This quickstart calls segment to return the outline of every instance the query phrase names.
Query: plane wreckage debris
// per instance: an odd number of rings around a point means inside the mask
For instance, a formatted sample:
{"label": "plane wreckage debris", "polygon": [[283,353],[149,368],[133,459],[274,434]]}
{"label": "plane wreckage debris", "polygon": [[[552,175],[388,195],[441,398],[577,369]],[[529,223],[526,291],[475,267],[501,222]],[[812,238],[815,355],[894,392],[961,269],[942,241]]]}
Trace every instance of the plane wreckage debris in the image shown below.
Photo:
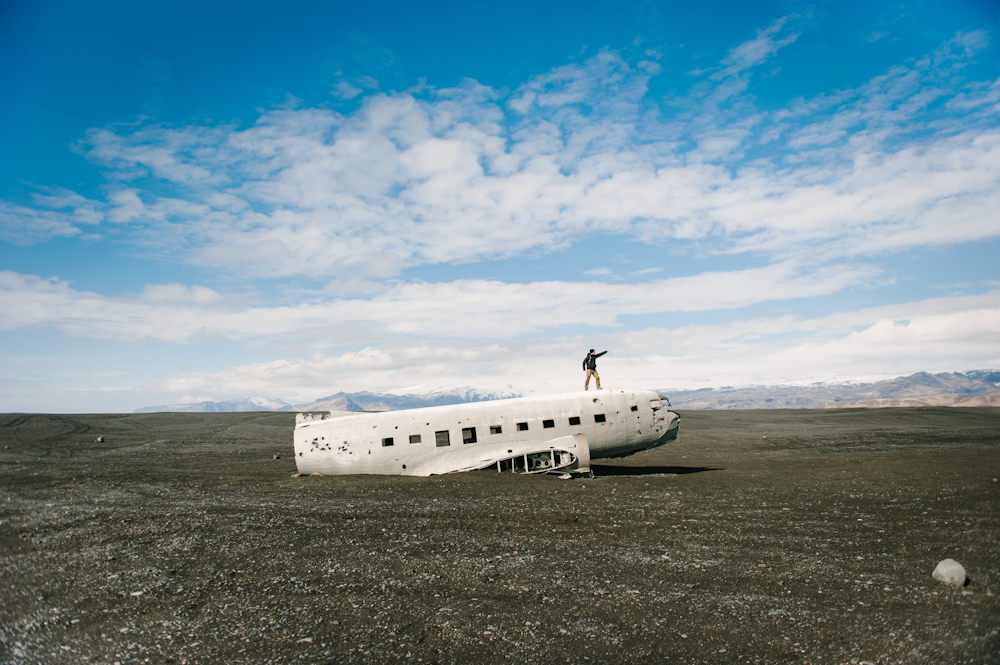
{"label": "plane wreckage debris", "polygon": [[486,469],[519,474],[591,474],[591,459],[623,457],[660,446],[677,439],[680,416],[669,408],[666,398],[653,391],[623,391],[599,390],[378,413],[348,414],[304,413],[297,416],[294,437],[294,456],[300,474],[348,475],[361,474],[426,476]]}

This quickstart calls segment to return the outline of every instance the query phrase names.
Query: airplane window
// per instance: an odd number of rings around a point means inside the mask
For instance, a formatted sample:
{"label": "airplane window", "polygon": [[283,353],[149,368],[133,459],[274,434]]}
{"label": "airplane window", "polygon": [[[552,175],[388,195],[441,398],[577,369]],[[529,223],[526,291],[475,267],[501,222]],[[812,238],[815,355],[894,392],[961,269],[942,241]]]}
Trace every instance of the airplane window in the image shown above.
{"label": "airplane window", "polygon": [[632,405],[631,407],[631,411],[633,412],[637,412],[638,410],[638,406],[636,405]]}
{"label": "airplane window", "polygon": [[490,434],[501,434],[502,432],[502,426],[498,425],[499,426],[490,426]]}
{"label": "airplane window", "polygon": [[462,430],[463,444],[471,444],[477,442],[476,431],[475,426],[470,428],[463,428]]}
{"label": "airplane window", "polygon": [[394,439],[390,437],[388,438],[383,438],[382,441],[382,446],[385,447],[390,447],[394,445],[393,440]]}
{"label": "airplane window", "polygon": [[543,420],[543,428],[553,428],[554,426],[554,420]]}
{"label": "airplane window", "polygon": [[606,422],[606,419],[605,414],[596,414],[595,417],[595,422],[599,423]]}
{"label": "airplane window", "polygon": [[656,410],[662,408],[662,401],[660,400],[650,400],[650,405],[653,410]]}
{"label": "airplane window", "polygon": [[420,433],[415,435],[410,435],[409,438],[409,442],[412,444],[421,443],[421,437]]}
{"label": "airplane window", "polygon": [[522,423],[517,423],[517,430],[520,431],[527,431],[528,429],[528,423],[524,422]]}
{"label": "airplane window", "polygon": [[569,425],[573,426],[580,425],[581,422],[580,417],[570,417],[569,420]]}
{"label": "airplane window", "polygon": [[436,446],[439,447],[445,447],[450,445],[449,431],[439,431],[435,432]]}

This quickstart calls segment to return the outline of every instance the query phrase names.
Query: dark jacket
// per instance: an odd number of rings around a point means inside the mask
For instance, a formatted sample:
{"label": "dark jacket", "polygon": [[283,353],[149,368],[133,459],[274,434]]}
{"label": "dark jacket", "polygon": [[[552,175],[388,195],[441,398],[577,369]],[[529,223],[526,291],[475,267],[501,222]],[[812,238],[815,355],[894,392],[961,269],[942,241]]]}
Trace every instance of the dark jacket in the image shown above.
{"label": "dark jacket", "polygon": [[588,353],[583,362],[583,370],[596,370],[596,359],[601,356],[608,352],[604,350],[604,352],[592,354]]}

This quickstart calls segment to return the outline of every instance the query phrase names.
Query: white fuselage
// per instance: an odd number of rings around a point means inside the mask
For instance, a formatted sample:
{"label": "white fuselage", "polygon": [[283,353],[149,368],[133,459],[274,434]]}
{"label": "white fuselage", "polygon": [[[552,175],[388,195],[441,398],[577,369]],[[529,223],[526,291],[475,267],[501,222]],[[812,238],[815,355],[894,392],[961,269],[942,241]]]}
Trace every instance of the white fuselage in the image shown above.
{"label": "white fuselage", "polygon": [[522,398],[337,417],[300,414],[294,433],[294,450],[298,472],[305,474],[378,474],[427,475],[483,468],[519,454],[530,455],[546,450],[563,451],[579,459],[579,469],[589,469],[589,459],[625,456],[675,440],[680,416],[666,408],[657,392],[601,390]]}

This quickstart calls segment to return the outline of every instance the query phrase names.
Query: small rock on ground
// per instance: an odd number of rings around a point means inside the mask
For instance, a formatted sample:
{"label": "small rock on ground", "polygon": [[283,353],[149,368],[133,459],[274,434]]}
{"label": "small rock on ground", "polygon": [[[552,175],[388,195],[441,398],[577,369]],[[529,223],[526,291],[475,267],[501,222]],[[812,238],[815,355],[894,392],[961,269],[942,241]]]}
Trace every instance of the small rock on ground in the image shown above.
{"label": "small rock on ground", "polygon": [[964,586],[966,582],[966,572],[963,566],[953,559],[948,558],[939,562],[932,575],[935,580],[954,586]]}

